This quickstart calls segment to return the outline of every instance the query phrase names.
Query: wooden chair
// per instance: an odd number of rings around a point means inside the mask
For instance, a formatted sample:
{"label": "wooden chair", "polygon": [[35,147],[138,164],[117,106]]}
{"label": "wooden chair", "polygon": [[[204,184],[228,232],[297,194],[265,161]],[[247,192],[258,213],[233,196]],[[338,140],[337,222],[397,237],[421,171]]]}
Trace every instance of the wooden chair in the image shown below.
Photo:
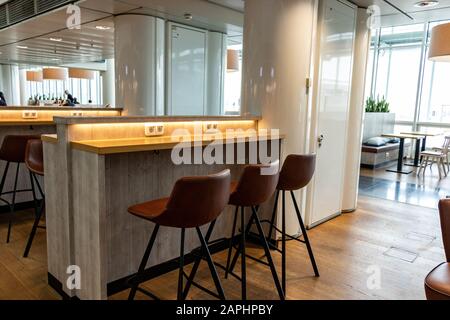
{"label": "wooden chair", "polygon": [[449,163],[448,156],[450,144],[450,136],[445,136],[443,147],[439,149],[435,149],[432,151],[424,151],[420,153],[421,158],[422,160],[417,174],[420,175],[423,170],[423,175],[425,175],[425,172],[428,165],[430,166],[430,170],[434,162],[436,162],[438,169],[439,177],[441,180],[442,176],[441,169],[446,177],[449,170]]}

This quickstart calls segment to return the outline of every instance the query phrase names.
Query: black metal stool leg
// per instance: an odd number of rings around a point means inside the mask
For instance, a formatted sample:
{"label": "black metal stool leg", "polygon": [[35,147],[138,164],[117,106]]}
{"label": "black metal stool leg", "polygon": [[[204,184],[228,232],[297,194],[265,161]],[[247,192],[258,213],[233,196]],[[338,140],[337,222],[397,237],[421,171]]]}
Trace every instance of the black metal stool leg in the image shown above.
{"label": "black metal stool leg", "polygon": [[314,256],[310,242],[303,222],[299,208],[296,201],[294,193],[291,190],[291,195],[295,208],[296,212],[305,241],[310,259],[314,270],[315,276],[318,277],[320,276],[316,262]]}
{"label": "black metal stool leg", "polygon": [[225,274],[225,279],[229,278],[228,277],[229,272],[230,268],[231,258],[233,246],[234,237],[236,228],[239,206],[236,206],[233,224],[232,231],[229,244],[227,259]]}
{"label": "black metal stool leg", "polygon": [[0,183],[0,196],[3,192],[3,190],[7,175],[7,174],[9,170],[10,162],[7,162],[3,173],[2,179]]}
{"label": "black metal stool leg", "polygon": [[282,286],[284,294],[286,294],[286,253],[287,255],[286,248],[286,208],[285,195],[285,191],[282,191]]}
{"label": "black metal stool leg", "polygon": [[[277,288],[278,293],[281,300],[285,300],[285,295],[280,283],[274,264],[270,251],[262,226],[256,211],[254,207],[252,207],[252,214],[256,223],[256,224],[261,241],[263,244],[263,246],[265,253],[273,278],[274,281]],[[243,256],[245,256],[245,252],[243,252]]]}
{"label": "black metal stool leg", "polygon": [[[202,259],[201,255],[195,262],[192,268],[187,281],[184,289],[183,298],[186,299],[190,289],[192,283],[195,277],[196,273],[197,272]],[[205,238],[204,239],[207,244],[212,234],[216,221],[215,219],[210,225],[206,234]]]}
{"label": "black metal stool leg", "polygon": [[28,257],[36,232],[37,228],[38,228],[42,213],[45,207],[45,202],[44,198],[43,201],[39,207],[38,208],[37,202],[34,183],[33,173],[31,171],[29,172],[32,191],[33,199],[35,207],[35,218],[33,226],[28,239],[26,247],[24,252],[23,257]]}
{"label": "black metal stool leg", "polygon": [[184,252],[185,234],[185,230],[183,227],[181,230],[180,249],[179,266],[178,285],[177,296],[177,300],[184,300],[183,297],[183,291],[184,283],[183,285],[184,273],[183,269],[184,265]]}
{"label": "black metal stool leg", "polygon": [[241,206],[241,260],[241,284],[242,300],[246,300],[247,299],[246,288],[246,255],[245,251],[246,241],[246,236],[245,238],[246,233],[245,228],[246,230],[245,223],[245,208]]}
{"label": "black metal stool leg", "polygon": [[[234,269],[237,263],[237,261],[241,253],[242,249],[242,242],[241,242],[238,247],[237,251],[236,251],[232,261],[231,265],[229,269],[229,273],[233,272]],[[252,225],[253,225],[254,219],[252,215],[246,227],[245,231],[246,237],[249,233]],[[242,210],[244,210],[243,208]],[[242,230],[241,231],[242,233]]]}
{"label": "black metal stool leg", "polygon": [[9,243],[10,242],[10,238],[12,226],[12,215],[14,214],[16,197],[17,191],[17,186],[19,171],[20,167],[20,163],[17,163],[17,167],[16,172],[14,186],[12,202],[10,206],[10,212],[11,216],[9,220],[7,237],[7,241],[5,242]]}
{"label": "black metal stool leg", "polygon": [[220,299],[225,300],[225,294],[218,275],[217,270],[212,259],[207,243],[203,237],[200,228],[196,228],[202,247],[203,251],[206,257],[211,274],[212,277],[216,287],[217,292],[220,298]]}
{"label": "black metal stool leg", "polygon": [[276,194],[275,201],[273,210],[271,219],[269,232],[268,236],[269,242],[272,238],[272,234],[274,229],[275,220],[277,211],[279,196],[280,191],[278,190],[277,189]]}
{"label": "black metal stool leg", "polygon": [[131,290],[129,295],[128,300],[133,300],[135,296],[137,289],[139,285],[139,277],[145,269],[153,246],[160,226],[159,225],[155,225],[154,229],[143,257],[142,259],[139,267],[138,272],[135,277],[135,282],[132,278],[131,280],[132,284],[131,286]]}

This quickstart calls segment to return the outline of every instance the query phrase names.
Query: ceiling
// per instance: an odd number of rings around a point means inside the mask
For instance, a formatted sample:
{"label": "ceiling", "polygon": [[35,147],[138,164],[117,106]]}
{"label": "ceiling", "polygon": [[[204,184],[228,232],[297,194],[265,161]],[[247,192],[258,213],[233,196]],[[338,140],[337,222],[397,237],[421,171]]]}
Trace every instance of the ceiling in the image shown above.
{"label": "ceiling", "polygon": [[[59,65],[103,60],[114,56],[114,15],[125,13],[135,13],[153,15],[166,19],[196,26],[211,30],[227,33],[231,44],[237,44],[242,43],[242,34],[244,19],[244,0],[84,0],[77,2],[81,9],[81,28],[69,30],[66,26],[67,15],[66,6],[1,30],[0,31],[0,63],[15,63],[23,65]],[[405,13],[403,13],[382,0],[350,0],[364,9],[374,4],[380,8],[381,24],[385,26],[407,24],[435,20],[450,19],[450,0],[440,0],[439,5],[429,8],[418,8],[413,5],[419,0],[388,0],[399,9]],[[192,14],[193,19],[188,21],[183,17],[187,13]],[[97,26],[108,27],[108,30],[99,30]],[[6,1],[0,0],[0,4]]]}

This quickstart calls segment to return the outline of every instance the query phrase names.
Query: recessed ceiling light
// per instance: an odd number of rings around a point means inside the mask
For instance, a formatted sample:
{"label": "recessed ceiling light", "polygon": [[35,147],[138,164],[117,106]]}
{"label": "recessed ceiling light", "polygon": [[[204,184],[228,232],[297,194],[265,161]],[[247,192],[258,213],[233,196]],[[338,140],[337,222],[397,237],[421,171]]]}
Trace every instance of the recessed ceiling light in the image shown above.
{"label": "recessed ceiling light", "polygon": [[18,45],[17,48],[20,49],[29,49],[27,48],[29,47],[25,46]]}
{"label": "recessed ceiling light", "polygon": [[433,0],[423,0],[425,1],[421,1],[414,4],[414,6],[419,8],[430,7],[435,6],[439,4],[439,1]]}
{"label": "recessed ceiling light", "polygon": [[96,29],[101,30],[108,30],[112,28],[108,26],[98,25],[97,24]]}
{"label": "recessed ceiling light", "polygon": [[55,61],[59,61],[61,59],[57,58],[52,58],[51,60]]}
{"label": "recessed ceiling light", "polygon": [[184,16],[185,20],[188,20],[189,21],[193,19],[193,18],[192,14],[188,13],[185,13]]}
{"label": "recessed ceiling light", "polygon": [[56,42],[61,42],[62,40],[62,38],[58,38],[50,37],[49,40]]}

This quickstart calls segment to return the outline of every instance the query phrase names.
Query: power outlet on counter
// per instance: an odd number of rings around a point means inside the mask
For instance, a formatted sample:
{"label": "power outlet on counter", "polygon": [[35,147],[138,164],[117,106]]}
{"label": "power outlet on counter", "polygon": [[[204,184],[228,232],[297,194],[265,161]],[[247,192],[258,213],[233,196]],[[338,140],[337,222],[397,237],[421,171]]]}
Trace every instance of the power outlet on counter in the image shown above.
{"label": "power outlet on counter", "polygon": [[25,119],[37,119],[38,117],[38,111],[34,110],[26,110],[22,112],[22,118]]}
{"label": "power outlet on counter", "polygon": [[71,114],[72,117],[81,117],[83,116],[83,112],[79,111],[72,111]]}
{"label": "power outlet on counter", "polygon": [[205,122],[203,125],[203,130],[205,133],[209,133],[209,134],[213,133],[217,133],[219,131],[218,128],[218,122]]}
{"label": "power outlet on counter", "polygon": [[145,136],[150,137],[159,136],[163,136],[164,134],[165,129],[163,124],[161,123],[148,123],[150,124],[145,124]]}

